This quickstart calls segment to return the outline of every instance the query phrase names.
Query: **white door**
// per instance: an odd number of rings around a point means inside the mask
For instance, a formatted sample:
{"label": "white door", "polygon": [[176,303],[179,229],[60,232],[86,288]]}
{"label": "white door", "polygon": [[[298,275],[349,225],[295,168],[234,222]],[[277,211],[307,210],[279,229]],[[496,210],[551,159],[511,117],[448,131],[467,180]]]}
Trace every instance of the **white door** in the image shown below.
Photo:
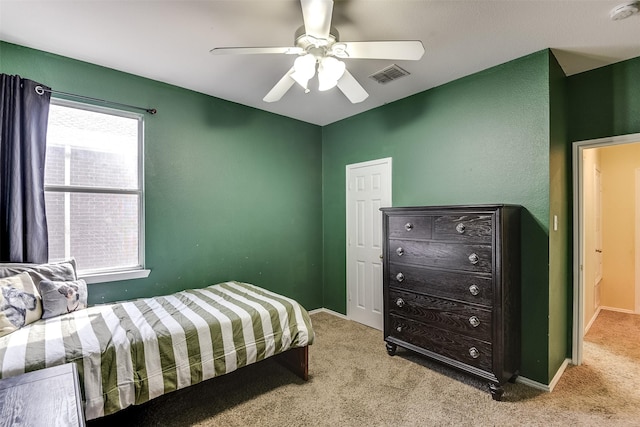
{"label": "white door", "polygon": [[348,318],[371,327],[382,330],[383,326],[382,258],[382,215],[379,208],[391,206],[391,157],[378,160],[350,165],[346,166],[347,190],[347,306],[347,314]]}
{"label": "white door", "polygon": [[601,173],[597,168],[594,168],[594,192],[595,222],[595,269],[594,304],[596,309],[600,306],[601,292],[601,286],[603,262],[602,255],[602,196]]}

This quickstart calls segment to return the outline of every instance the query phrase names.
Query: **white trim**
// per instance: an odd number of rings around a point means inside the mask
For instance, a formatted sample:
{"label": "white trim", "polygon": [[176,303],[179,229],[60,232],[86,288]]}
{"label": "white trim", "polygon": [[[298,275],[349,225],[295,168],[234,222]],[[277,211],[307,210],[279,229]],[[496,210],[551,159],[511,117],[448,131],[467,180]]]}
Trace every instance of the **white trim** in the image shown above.
{"label": "white trim", "polygon": [[516,380],[517,383],[523,384],[530,387],[547,392],[551,391],[549,386],[545,384],[526,378],[527,377],[518,376]]}
{"label": "white trim", "polygon": [[582,361],[584,330],[584,280],[582,267],[584,263],[583,233],[584,221],[582,209],[583,187],[582,171],[583,167],[583,149],[601,147],[640,142],[640,133],[627,135],[610,137],[574,142],[572,146],[573,190],[573,218],[574,222],[573,231],[573,250],[574,254],[573,271],[573,321],[572,358],[571,362],[575,365],[580,365]]}
{"label": "white trim", "polygon": [[613,307],[601,306],[601,310],[605,310],[610,311],[623,313],[628,314],[636,314],[633,310],[627,309],[617,308]]}
{"label": "white trim", "polygon": [[594,314],[586,326],[585,325],[584,335],[586,335],[597,318],[603,308],[602,306],[599,306],[596,310]]}
{"label": "white trim", "polygon": [[144,278],[148,277],[151,271],[152,270],[146,269],[138,269],[134,270],[130,270],[113,272],[99,273],[95,274],[79,275],[79,279],[85,280],[87,284],[102,283],[125,280]]}
{"label": "white trim", "polygon": [[549,392],[552,392],[559,381],[564,372],[570,363],[570,359],[566,358],[562,364],[559,368],[548,386],[549,390]]}
{"label": "white trim", "polygon": [[[116,194],[129,194],[138,196],[138,248],[137,261],[139,267],[132,270],[119,271],[115,268],[103,273],[94,274],[90,273],[82,277],[89,283],[98,283],[147,277],[151,270],[144,270],[145,262],[145,217],[144,144],[145,140],[144,129],[144,114],[106,107],[85,102],[80,102],[53,96],[50,103],[57,106],[136,120],[137,124],[137,189],[126,189],[106,187],[91,187],[70,185],[68,173],[70,166],[68,152],[65,156],[65,180],[64,185],[45,185],[44,192],[60,192],[65,195],[65,258],[72,256],[70,252],[70,234],[69,193]],[[70,146],[65,144],[65,150]]]}
{"label": "white trim", "polygon": [[[518,376],[516,379],[516,382],[529,386],[533,388],[548,392],[551,392],[570,363],[570,359],[566,358],[560,368],[559,368],[550,384],[548,385],[532,380],[522,376]],[[319,308],[307,312],[311,315],[318,313],[326,313],[340,318],[344,320],[350,320],[345,315],[326,308]]]}
{"label": "white trim", "polygon": [[635,254],[635,313],[640,314],[640,168],[636,168],[635,171],[635,248],[634,246]]}
{"label": "white trim", "polygon": [[555,387],[566,369],[570,363],[570,359],[565,359],[553,378],[549,385],[548,385],[520,376],[517,377],[516,382],[526,385],[533,388],[541,390],[547,392],[552,392]]}
{"label": "white trim", "polygon": [[[600,282],[602,281],[602,271],[603,267],[602,262],[603,223],[602,218],[603,211],[602,204],[602,175],[598,164],[593,164],[594,202],[596,213],[594,217],[596,229],[595,235],[596,265],[596,273],[595,277],[594,290],[599,291]],[[596,292],[594,296],[594,304],[596,309],[600,304],[600,294]],[[600,253],[597,252],[599,249]]]}
{"label": "white trim", "polygon": [[326,308],[317,308],[319,309],[315,309],[308,312],[310,315],[318,313],[326,313],[340,318],[344,320],[349,320],[347,316],[343,314],[334,311]]}
{"label": "white trim", "polygon": [[584,335],[586,335],[597,318],[603,309],[604,310],[616,312],[619,312],[627,314],[636,314],[633,310],[617,308],[616,307],[600,306],[599,306],[595,312],[593,316],[589,322],[585,327]]}

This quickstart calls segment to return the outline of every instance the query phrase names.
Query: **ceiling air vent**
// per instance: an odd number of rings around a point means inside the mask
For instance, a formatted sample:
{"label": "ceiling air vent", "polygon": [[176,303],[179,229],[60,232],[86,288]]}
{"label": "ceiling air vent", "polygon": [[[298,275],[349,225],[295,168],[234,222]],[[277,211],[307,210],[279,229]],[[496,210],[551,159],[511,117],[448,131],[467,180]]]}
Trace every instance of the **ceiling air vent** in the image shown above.
{"label": "ceiling air vent", "polygon": [[402,77],[410,75],[410,73],[402,68],[395,64],[393,64],[369,76],[371,78],[377,82],[381,84],[385,84],[398,79]]}

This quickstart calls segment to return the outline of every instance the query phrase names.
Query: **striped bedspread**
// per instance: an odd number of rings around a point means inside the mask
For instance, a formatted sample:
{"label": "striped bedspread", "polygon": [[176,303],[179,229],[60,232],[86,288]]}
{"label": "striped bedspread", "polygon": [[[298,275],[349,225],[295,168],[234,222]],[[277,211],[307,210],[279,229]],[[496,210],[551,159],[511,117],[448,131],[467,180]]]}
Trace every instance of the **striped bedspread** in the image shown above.
{"label": "striped bedspread", "polygon": [[314,336],[310,319],[305,309],[293,300],[252,285],[238,282],[227,282],[200,289],[187,290],[171,295],[98,306],[61,316],[35,322],[0,339],[0,377],[4,378],[47,367],[73,362],[77,364],[85,406],[86,419],[92,419],[115,412],[133,404],[140,404],[163,394],[221,375],[295,347],[303,347],[312,343]]}

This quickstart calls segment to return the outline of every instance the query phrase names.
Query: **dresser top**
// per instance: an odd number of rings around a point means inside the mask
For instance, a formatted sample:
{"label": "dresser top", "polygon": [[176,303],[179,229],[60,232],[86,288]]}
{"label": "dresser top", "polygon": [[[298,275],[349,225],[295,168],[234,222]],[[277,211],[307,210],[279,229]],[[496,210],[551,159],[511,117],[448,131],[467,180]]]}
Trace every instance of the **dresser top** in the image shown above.
{"label": "dresser top", "polygon": [[418,206],[396,207],[386,207],[380,208],[380,211],[389,213],[396,212],[407,212],[418,211],[422,212],[427,211],[456,211],[479,212],[494,211],[500,209],[513,209],[517,210],[522,208],[522,206],[513,204],[477,204],[475,205],[451,205],[429,206]]}

